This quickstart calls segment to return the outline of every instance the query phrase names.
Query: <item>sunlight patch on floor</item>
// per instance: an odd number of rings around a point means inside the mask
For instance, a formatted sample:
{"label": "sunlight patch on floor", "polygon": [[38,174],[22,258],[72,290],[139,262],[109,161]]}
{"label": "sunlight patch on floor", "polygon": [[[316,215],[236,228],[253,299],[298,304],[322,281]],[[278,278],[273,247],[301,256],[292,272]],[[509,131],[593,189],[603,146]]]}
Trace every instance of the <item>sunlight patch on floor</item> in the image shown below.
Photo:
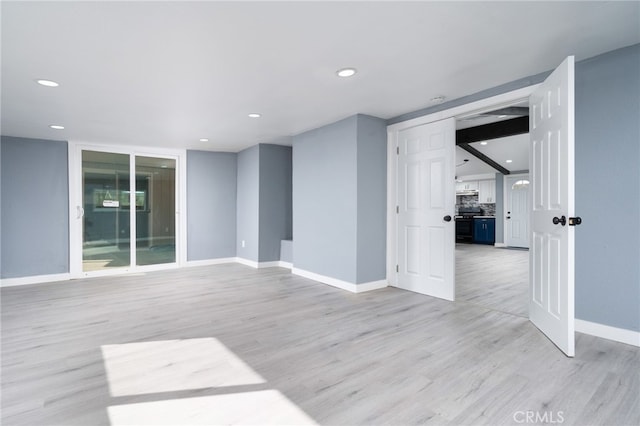
{"label": "sunlight patch on floor", "polygon": [[187,390],[258,384],[265,383],[264,379],[219,341],[214,338],[201,338],[197,339],[172,340],[106,345],[101,346],[111,396],[125,396]]}
{"label": "sunlight patch on floor", "polygon": [[107,409],[111,426],[134,425],[227,425],[231,424],[254,425],[317,425],[314,421],[295,405],[279,392],[275,390],[260,391],[168,400],[112,406]]}

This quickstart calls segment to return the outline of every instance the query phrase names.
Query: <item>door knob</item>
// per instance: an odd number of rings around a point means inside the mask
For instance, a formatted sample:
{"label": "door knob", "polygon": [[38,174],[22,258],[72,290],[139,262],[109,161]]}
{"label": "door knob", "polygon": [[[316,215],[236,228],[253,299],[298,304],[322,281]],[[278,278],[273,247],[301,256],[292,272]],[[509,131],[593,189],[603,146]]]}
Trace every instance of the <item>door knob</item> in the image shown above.
{"label": "door knob", "polygon": [[576,226],[581,224],[582,222],[582,221],[581,217],[569,217],[569,226]]}
{"label": "door knob", "polygon": [[443,220],[446,222],[450,222],[452,219],[453,218],[449,215],[447,215],[443,217]]}
{"label": "door knob", "polygon": [[560,224],[563,226],[567,225],[566,224],[566,218],[564,215],[560,217],[562,218],[554,217],[552,220],[554,225]]}

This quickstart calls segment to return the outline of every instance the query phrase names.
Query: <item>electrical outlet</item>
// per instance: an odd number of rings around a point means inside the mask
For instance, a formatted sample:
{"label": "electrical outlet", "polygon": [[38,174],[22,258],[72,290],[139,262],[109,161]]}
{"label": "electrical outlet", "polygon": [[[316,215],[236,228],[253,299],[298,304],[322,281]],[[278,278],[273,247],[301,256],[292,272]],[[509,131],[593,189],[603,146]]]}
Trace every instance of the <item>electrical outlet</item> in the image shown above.
{"label": "electrical outlet", "polygon": [[245,248],[245,240],[242,240],[241,243],[241,247],[244,248]]}

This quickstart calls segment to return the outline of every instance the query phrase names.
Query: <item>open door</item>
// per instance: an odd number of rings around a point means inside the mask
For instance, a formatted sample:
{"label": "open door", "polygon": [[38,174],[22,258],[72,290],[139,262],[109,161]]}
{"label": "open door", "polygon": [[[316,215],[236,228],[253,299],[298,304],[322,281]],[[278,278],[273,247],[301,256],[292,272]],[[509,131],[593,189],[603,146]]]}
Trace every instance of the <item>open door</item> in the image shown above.
{"label": "open door", "polygon": [[574,356],[575,325],[574,320],[574,228],[574,188],[574,57],[570,56],[560,65],[530,97],[530,166],[532,210],[531,216],[530,283],[529,312],[530,320],[555,344],[568,356]]}
{"label": "open door", "polygon": [[448,300],[454,300],[455,278],[455,224],[453,220],[455,205],[455,118],[444,120],[401,130],[397,133],[398,149],[398,199],[397,244],[398,250],[397,287]]}

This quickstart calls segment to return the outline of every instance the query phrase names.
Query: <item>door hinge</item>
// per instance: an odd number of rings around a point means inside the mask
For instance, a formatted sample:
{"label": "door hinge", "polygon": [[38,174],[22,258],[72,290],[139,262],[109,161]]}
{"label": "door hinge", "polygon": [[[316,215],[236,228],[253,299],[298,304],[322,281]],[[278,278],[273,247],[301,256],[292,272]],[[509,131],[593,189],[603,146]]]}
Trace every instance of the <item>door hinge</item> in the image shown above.
{"label": "door hinge", "polygon": [[397,147],[396,148],[397,155],[399,155],[400,151],[399,150],[399,146]]}
{"label": "door hinge", "polygon": [[399,207],[397,204],[396,209],[396,213],[399,214]]}
{"label": "door hinge", "polygon": [[399,273],[399,265],[396,265],[396,272]]}

